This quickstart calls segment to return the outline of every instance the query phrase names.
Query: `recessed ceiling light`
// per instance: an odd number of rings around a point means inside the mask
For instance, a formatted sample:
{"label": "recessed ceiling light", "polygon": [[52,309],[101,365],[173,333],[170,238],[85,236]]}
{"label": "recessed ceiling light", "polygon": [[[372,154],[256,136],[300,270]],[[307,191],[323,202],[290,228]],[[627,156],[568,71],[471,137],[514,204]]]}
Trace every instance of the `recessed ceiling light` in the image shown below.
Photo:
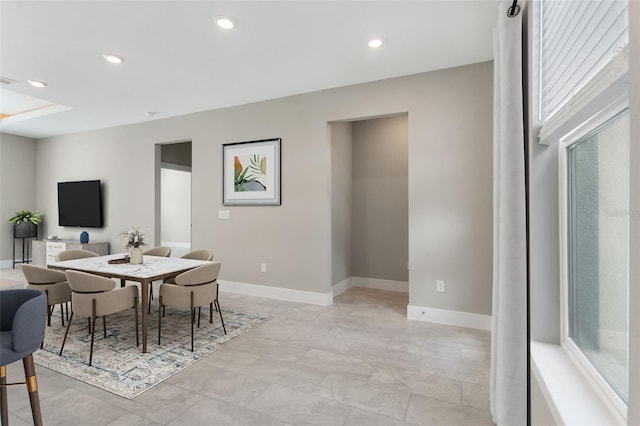
{"label": "recessed ceiling light", "polygon": [[381,47],[383,43],[382,40],[378,39],[373,39],[368,42],[368,46],[371,48],[377,48]]}
{"label": "recessed ceiling light", "polygon": [[218,16],[215,18],[215,22],[218,27],[222,29],[230,29],[234,28],[235,24],[235,20],[233,18],[226,16]]}
{"label": "recessed ceiling light", "polygon": [[112,54],[108,54],[106,53],[102,55],[105,60],[111,63],[116,64],[120,64],[124,62],[124,58],[120,56]]}
{"label": "recessed ceiling light", "polygon": [[34,80],[27,80],[31,86],[32,85],[33,87],[42,88],[43,88],[47,86],[47,83],[42,81]]}
{"label": "recessed ceiling light", "polygon": [[153,117],[160,114],[159,112],[155,111],[146,111],[145,114],[149,117]]}

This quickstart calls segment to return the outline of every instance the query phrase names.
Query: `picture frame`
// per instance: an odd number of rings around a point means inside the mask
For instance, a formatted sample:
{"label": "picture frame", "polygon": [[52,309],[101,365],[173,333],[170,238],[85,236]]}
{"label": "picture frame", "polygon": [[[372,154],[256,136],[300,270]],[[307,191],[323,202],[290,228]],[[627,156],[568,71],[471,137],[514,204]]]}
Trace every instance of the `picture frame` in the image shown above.
{"label": "picture frame", "polygon": [[261,140],[223,144],[223,205],[227,206],[234,205],[245,205],[264,206],[281,205],[281,137]]}

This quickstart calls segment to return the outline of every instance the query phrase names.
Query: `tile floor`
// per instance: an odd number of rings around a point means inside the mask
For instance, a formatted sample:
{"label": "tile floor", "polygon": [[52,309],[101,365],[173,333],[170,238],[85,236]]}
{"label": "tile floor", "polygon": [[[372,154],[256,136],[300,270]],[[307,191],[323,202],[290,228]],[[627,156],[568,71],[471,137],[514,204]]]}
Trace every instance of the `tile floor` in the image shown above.
{"label": "tile floor", "polygon": [[[361,288],[352,288],[335,298],[333,306],[324,307],[225,293],[221,294],[221,307],[272,314],[274,318],[259,328],[229,343],[225,347],[132,400],[125,399],[36,365],[42,411],[45,425],[312,425],[493,425],[489,411],[489,366],[490,334],[484,331],[405,320],[408,294]],[[31,425],[31,412],[26,391],[21,385],[9,388],[9,419],[12,426]],[[19,270],[0,270],[0,288],[23,287],[24,280]],[[22,379],[22,363],[14,363],[8,367],[9,382]]]}

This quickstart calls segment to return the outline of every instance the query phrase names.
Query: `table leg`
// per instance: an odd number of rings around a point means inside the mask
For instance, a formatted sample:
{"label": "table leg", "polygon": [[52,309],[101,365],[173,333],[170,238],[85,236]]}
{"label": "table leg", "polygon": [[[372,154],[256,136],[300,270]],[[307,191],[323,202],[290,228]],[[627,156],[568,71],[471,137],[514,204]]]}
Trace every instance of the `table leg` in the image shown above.
{"label": "table leg", "polygon": [[149,286],[152,282],[148,280],[141,280],[142,305],[141,303],[142,317],[142,339],[143,345],[142,352],[145,353],[147,352],[147,336],[148,322],[149,302],[150,304],[149,295]]}

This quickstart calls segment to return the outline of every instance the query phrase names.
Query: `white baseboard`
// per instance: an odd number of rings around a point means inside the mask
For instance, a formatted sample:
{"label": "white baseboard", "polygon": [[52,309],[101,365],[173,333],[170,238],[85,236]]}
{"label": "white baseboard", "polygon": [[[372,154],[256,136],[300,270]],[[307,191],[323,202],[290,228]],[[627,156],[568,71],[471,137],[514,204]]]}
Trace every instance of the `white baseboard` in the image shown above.
{"label": "white baseboard", "polygon": [[471,313],[459,311],[454,311],[411,305],[407,305],[407,319],[412,320],[416,320],[441,324],[487,330],[491,330],[491,316],[487,315]]}
{"label": "white baseboard", "polygon": [[[405,290],[402,282],[351,277],[333,286],[330,293],[320,293],[261,285],[219,280],[220,291],[268,298],[273,299],[305,303],[322,306],[330,306],[333,302],[333,297],[355,286],[398,291],[409,291]],[[491,316],[464,312],[444,310],[439,309],[407,305],[407,319],[487,330],[491,329]]]}
{"label": "white baseboard", "polygon": [[[13,266],[13,260],[11,259],[7,259],[9,260],[0,260],[0,269],[11,269]],[[16,265],[16,267],[20,267],[20,265]]]}
{"label": "white baseboard", "polygon": [[236,282],[219,280],[220,288],[221,291],[262,297],[273,299],[297,302],[305,303],[322,306],[330,306],[333,302],[333,293],[319,293],[276,287]]}
{"label": "white baseboard", "polygon": [[409,292],[409,286],[408,282],[370,278],[358,277],[351,277],[351,286],[358,287],[362,287],[383,290],[395,291],[407,293]]}
{"label": "white baseboard", "polygon": [[352,287],[353,287],[353,281],[351,277],[350,277],[332,286],[332,289],[333,297],[337,296]]}

